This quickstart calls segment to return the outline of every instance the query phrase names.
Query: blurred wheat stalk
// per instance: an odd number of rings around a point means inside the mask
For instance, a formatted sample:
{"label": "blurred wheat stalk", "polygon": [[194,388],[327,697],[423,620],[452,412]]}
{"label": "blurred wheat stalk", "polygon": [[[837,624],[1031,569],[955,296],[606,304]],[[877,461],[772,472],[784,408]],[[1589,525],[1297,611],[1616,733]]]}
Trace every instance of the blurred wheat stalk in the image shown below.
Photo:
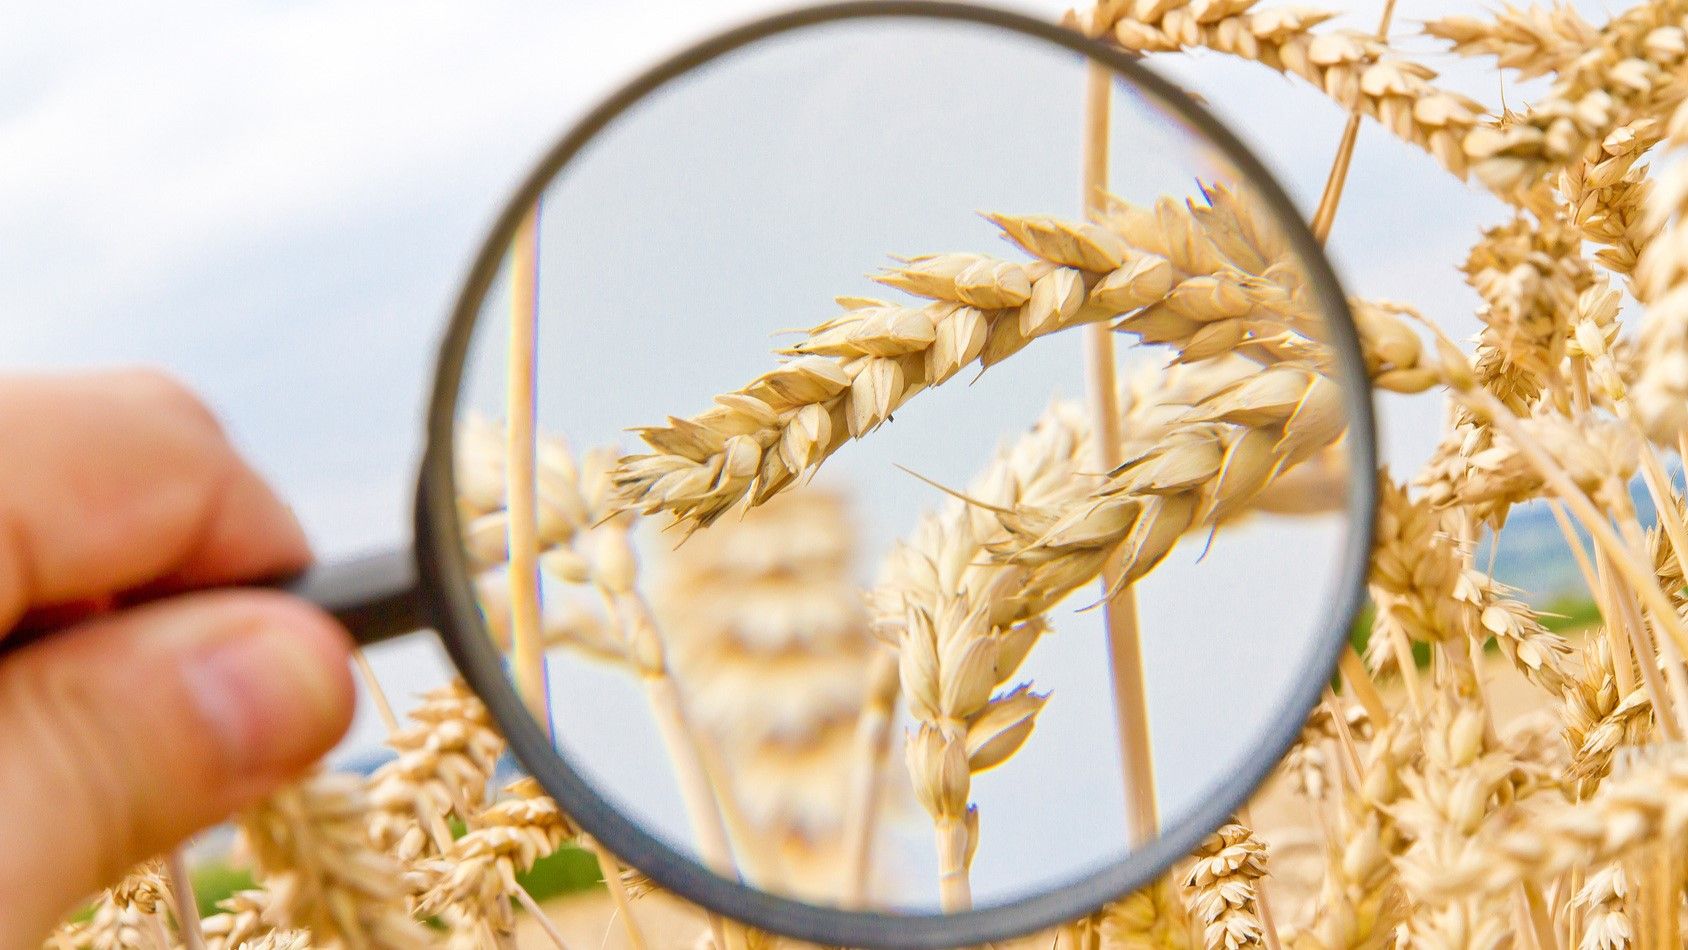
{"label": "blurred wheat stalk", "polygon": [[[530,379],[514,385],[510,429],[466,433],[463,506],[489,621],[515,644],[524,683],[544,682],[532,666],[547,648],[575,649],[622,665],[647,686],[700,834],[713,835],[717,867],[790,879],[805,893],[861,904],[882,788],[898,758],[933,825],[947,907],[969,903],[968,866],[989,821],[970,802],[971,775],[1006,763],[1030,738],[1047,698],[1015,677],[1056,602],[1102,577],[1128,637],[1128,589],[1184,537],[1255,509],[1306,511],[1343,472],[1330,449],[1343,435],[1305,286],[1279,266],[1286,250],[1240,195],[1223,189],[1143,209],[1104,196],[1093,137],[1083,219],[992,216],[1019,255],[943,254],[907,260],[879,278],[917,303],[840,298],[841,313],[783,352],[791,358],[696,416],[640,430],[650,452],[621,459],[534,439]],[[1236,0],[1105,0],[1068,18],[1073,28],[1141,54],[1206,49],[1299,77],[1353,116],[1313,226],[1321,239],[1331,226],[1361,116],[1422,150],[1450,173],[1486,186],[1513,210],[1479,236],[1463,264],[1485,329],[1463,350],[1402,303],[1354,301],[1374,385],[1400,393],[1448,395],[1451,421],[1434,459],[1411,480],[1379,472],[1383,503],[1371,581],[1373,631],[1281,765],[1275,794],[1299,802],[1281,828],[1227,823],[1162,881],[1030,944],[1068,948],[1665,947],[1683,946],[1688,728],[1688,509],[1664,462],[1688,446],[1688,38],[1688,3],[1644,1],[1596,25],[1567,6],[1531,6],[1425,23],[1453,52],[1550,83],[1533,104],[1502,114],[1436,86],[1436,73],[1391,49],[1387,32],[1329,28],[1330,13]],[[325,774],[273,798],[240,823],[260,883],[205,920],[172,907],[169,867],[138,869],[47,942],[50,947],[512,947],[517,905],[537,911],[516,875],[580,833],[530,781],[488,794],[501,742],[474,696],[455,686],[431,695],[391,737],[399,757],[368,781]],[[921,391],[1008,358],[1039,337],[1079,325],[1092,328],[1092,406],[1057,405],[891,554],[863,607],[849,581],[848,520],[835,497],[788,490]],[[1533,498],[1551,505],[1600,615],[1582,644],[1562,638],[1476,559],[1481,533]],[[636,512],[700,529],[745,506],[753,513],[702,532],[642,590],[630,540]],[[1097,367],[1114,331],[1175,351],[1172,370],[1116,388]],[[1530,690],[1531,713],[1505,721],[1491,702],[1482,650],[1492,642]],[[649,884],[599,851],[629,944],[651,943],[637,918]],[[716,919],[701,938],[723,950],[782,942]],[[1638,474],[1660,515],[1643,528],[1628,491]],[[539,575],[583,596],[537,603]],[[893,756],[899,706],[914,719],[901,756]],[[518,326],[512,351],[525,359],[534,343]]]}

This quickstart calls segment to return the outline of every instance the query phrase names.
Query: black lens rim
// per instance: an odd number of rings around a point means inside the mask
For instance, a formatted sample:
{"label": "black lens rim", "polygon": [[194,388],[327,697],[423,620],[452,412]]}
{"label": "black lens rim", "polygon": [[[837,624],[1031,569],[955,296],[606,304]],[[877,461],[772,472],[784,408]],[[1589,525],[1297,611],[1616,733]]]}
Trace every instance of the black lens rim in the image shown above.
{"label": "black lens rim", "polygon": [[577,823],[614,854],[681,898],[771,932],[830,946],[915,950],[983,944],[1075,919],[1152,882],[1242,806],[1296,738],[1332,672],[1364,599],[1377,502],[1377,483],[1368,475],[1349,479],[1348,505],[1352,518],[1338,584],[1319,634],[1317,658],[1265,734],[1258,757],[1222,783],[1187,820],[1121,861],[1054,890],[957,914],[887,914],[822,907],[763,892],[721,877],[644,830],[596,792],[531,718],[509,680],[473,596],[457,513],[452,447],[460,384],[482,300],[495,279],[515,230],[552,179],[605,127],[649,94],[691,70],[756,41],[811,26],[850,20],[914,18],[991,26],[1066,48],[1112,70],[1201,133],[1254,185],[1310,268],[1314,294],[1328,315],[1349,418],[1349,463],[1356,474],[1376,471],[1374,413],[1358,335],[1338,278],[1296,209],[1268,171],[1238,139],[1194,100],[1127,53],[1062,27],[1012,12],[940,0],[850,0],[770,16],[719,34],[674,55],[618,89],[568,131],[531,170],[502,210],[472,263],[441,344],[427,418],[427,444],[417,494],[416,556],[429,608],[452,659],[501,727],[515,756]]}

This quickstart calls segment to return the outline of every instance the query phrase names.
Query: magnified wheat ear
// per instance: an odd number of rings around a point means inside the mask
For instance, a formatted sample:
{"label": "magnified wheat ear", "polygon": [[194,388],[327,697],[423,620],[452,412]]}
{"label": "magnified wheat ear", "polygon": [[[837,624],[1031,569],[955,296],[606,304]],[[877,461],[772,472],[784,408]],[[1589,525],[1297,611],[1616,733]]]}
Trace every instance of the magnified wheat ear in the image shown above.
{"label": "magnified wheat ear", "polygon": [[626,505],[649,513],[667,512],[689,524],[705,526],[739,503],[758,504],[793,484],[847,442],[874,430],[916,393],[949,380],[974,361],[987,369],[1041,336],[1077,325],[1107,321],[1147,342],[1173,344],[1190,361],[1234,351],[1267,362],[1302,356],[1318,360],[1319,321],[1277,235],[1249,200],[1223,187],[1211,187],[1197,200],[1181,203],[1168,199],[1147,210],[1116,201],[1105,223],[1073,222],[1045,216],[986,215],[1032,260],[1020,262],[973,254],[947,254],[912,258],[878,276],[880,282],[931,301],[915,307],[861,298],[839,298],[846,311],[782,352],[793,359],[739,390],[716,397],[716,406],[701,415],[635,430],[654,452],[623,458],[612,476]]}

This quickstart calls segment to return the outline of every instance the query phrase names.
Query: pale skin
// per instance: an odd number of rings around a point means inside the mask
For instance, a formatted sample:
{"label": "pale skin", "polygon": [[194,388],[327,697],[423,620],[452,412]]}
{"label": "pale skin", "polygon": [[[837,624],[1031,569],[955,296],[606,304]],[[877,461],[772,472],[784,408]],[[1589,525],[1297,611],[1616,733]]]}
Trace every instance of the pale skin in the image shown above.
{"label": "pale skin", "polygon": [[136,863],[162,853],[299,775],[336,742],[348,726],[354,702],[347,633],[317,608],[281,593],[235,587],[296,572],[310,560],[305,538],[294,516],[235,451],[212,415],[195,396],[163,375],[140,371],[90,375],[0,377],[0,638],[24,628],[56,631],[0,658],[0,948],[35,948],[57,921]]}

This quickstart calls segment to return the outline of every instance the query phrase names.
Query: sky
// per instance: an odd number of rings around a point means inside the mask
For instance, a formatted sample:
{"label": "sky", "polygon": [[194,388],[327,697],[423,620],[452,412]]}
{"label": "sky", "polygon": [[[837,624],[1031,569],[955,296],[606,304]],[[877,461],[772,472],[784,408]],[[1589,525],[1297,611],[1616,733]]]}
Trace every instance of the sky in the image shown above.
{"label": "sky", "polygon": [[[784,8],[757,0],[535,3],[344,0],[201,2],[163,6],[90,3],[12,5],[0,13],[0,365],[8,371],[147,363],[168,367],[202,391],[243,449],[295,505],[325,559],[404,543],[434,337],[477,246],[512,184],[576,115],[655,57],[755,13]],[[1428,157],[1365,125],[1329,250],[1350,293],[1412,302],[1460,337],[1474,332],[1473,297],[1455,268],[1480,227],[1506,220],[1500,203],[1447,176]],[[1306,85],[1212,54],[1153,62],[1198,93],[1258,151],[1303,210],[1314,206],[1345,117]],[[1407,471],[1434,445],[1441,409],[1434,400],[1381,400],[1384,456]],[[372,651],[376,666],[401,706],[446,675],[436,647],[425,637]],[[658,371],[644,411],[697,411],[697,390],[740,378],[736,369],[717,377]],[[897,497],[896,511],[870,519],[869,546],[886,543],[930,498],[881,473],[870,484]],[[1451,85],[1493,104],[1502,88],[1492,72],[1426,52]],[[365,705],[343,755],[378,743],[381,729]],[[1452,7],[1439,2],[1401,4],[1397,33]],[[997,384],[997,400],[1048,382],[1030,368]],[[933,419],[910,422],[899,444],[915,452],[924,431],[960,438]],[[889,92],[874,134],[896,148],[899,114]],[[1344,25],[1371,30],[1379,9],[1370,2],[1344,10]],[[900,460],[893,445],[858,457],[851,472]],[[778,325],[805,325],[825,316],[824,299]],[[815,289],[832,276],[817,271],[792,279],[793,288]],[[852,257],[845,270],[860,275],[879,259]],[[1019,8],[1052,17],[1061,5],[1037,2]],[[684,253],[684,230],[661,236]],[[968,429],[980,461],[989,446]],[[967,467],[935,474],[963,481]],[[844,195],[851,170],[835,168]],[[1181,630],[1201,618],[1167,619]],[[659,232],[661,211],[644,211]]]}

